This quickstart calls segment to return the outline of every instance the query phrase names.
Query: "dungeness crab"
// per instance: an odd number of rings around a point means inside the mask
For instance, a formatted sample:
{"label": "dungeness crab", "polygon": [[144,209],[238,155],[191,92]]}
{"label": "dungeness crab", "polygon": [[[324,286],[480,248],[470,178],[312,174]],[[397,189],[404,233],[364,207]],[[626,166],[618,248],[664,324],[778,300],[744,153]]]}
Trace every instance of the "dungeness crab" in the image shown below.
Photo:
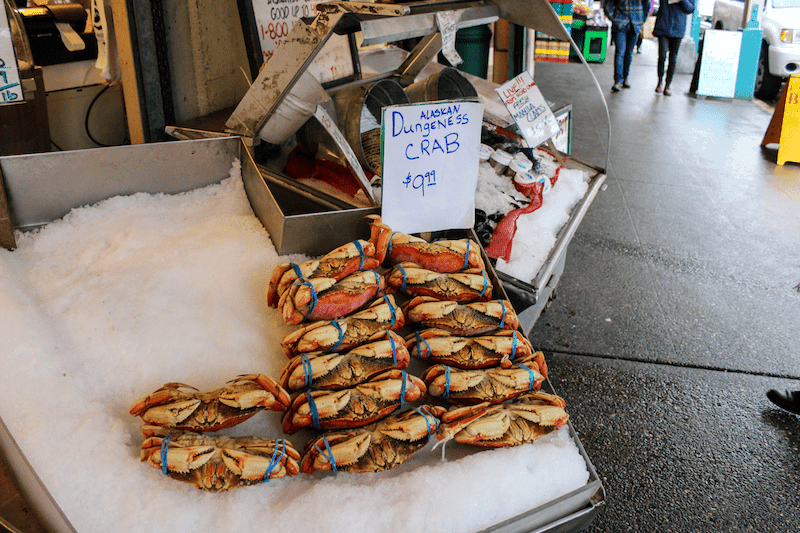
{"label": "dungeness crab", "polygon": [[359,427],[372,423],[398,409],[405,403],[417,400],[426,392],[425,383],[420,379],[401,370],[389,370],[375,376],[368,381],[351,388],[338,391],[319,391],[309,390],[295,398],[290,408],[283,416],[283,429],[285,433],[292,434],[305,427],[312,426],[319,430]]}
{"label": "dungeness crab", "polygon": [[307,443],[300,466],[302,472],[309,473],[320,470],[356,472],[374,472],[388,470],[402,463],[426,445],[430,436],[436,433],[439,423],[438,417],[447,411],[442,407],[430,405],[423,405],[398,415],[385,418],[373,424],[360,428],[330,431]]}
{"label": "dungeness crab", "polygon": [[277,381],[262,374],[241,375],[229,382],[227,386],[208,392],[184,392],[184,388],[198,390],[193,387],[179,383],[168,383],[149,395],[139,399],[130,408],[130,414],[141,417],[146,424],[177,429],[202,432],[207,431],[215,431],[237,425],[263,410],[284,411],[289,408],[291,401],[289,395]]}
{"label": "dungeness crab", "polygon": [[143,441],[141,452],[141,460],[160,470],[170,478],[187,483],[209,492],[220,492],[239,487],[262,483],[298,473],[300,455],[286,439],[271,440],[254,437],[241,437],[237,438],[180,431],[170,433],[162,427],[159,432]]}
{"label": "dungeness crab", "polygon": [[469,406],[457,406],[440,416],[441,423],[437,435],[438,440],[454,439],[458,442],[487,447],[502,447],[515,446],[531,442],[561,427],[567,423],[569,416],[564,409],[566,404],[561,397],[539,391],[521,394],[514,401],[493,405],[486,403]]}

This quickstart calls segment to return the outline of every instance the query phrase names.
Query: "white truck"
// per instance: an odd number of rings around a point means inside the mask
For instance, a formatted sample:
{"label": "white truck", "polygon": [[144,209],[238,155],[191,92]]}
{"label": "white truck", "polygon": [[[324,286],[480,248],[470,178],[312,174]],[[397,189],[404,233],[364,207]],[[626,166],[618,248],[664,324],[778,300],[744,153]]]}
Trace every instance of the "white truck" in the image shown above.
{"label": "white truck", "polygon": [[[775,100],[780,90],[783,80],[800,69],[800,0],[751,0],[752,5],[758,5],[757,17],[763,34],[761,52],[756,79],[755,96],[767,101]],[[735,31],[742,27],[745,0],[716,0],[711,21],[711,28]]]}

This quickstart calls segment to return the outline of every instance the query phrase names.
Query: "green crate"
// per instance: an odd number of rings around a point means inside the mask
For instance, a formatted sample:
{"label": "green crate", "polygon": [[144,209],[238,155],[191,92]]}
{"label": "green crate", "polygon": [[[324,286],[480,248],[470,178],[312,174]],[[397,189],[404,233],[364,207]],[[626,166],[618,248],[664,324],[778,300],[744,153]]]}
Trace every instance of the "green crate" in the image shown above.
{"label": "green crate", "polygon": [[604,62],[607,50],[608,33],[607,28],[603,28],[603,30],[589,29],[593,26],[586,26],[586,30],[584,34],[582,53],[586,61],[599,62]]}

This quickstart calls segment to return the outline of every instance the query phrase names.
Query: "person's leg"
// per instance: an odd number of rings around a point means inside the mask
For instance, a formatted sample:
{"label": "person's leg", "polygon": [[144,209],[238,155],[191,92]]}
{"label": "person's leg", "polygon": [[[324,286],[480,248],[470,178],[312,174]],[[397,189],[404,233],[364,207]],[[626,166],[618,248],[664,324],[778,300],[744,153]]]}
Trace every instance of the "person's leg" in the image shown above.
{"label": "person's leg", "polygon": [[667,95],[671,94],[670,90],[670,86],[677,64],[677,57],[682,39],[679,37],[675,38],[671,37],[669,39],[668,46],[669,60],[666,75],[666,79],[664,89]]}
{"label": "person's leg", "polygon": [[641,49],[643,42],[643,31],[640,31],[637,38],[636,47],[636,53],[641,53]]}
{"label": "person's leg", "polygon": [[625,36],[624,29],[617,28],[613,28],[615,44],[614,65],[614,84],[612,87],[612,92],[616,92],[620,90],[623,79],[623,73],[625,49],[625,45],[626,41]]}
{"label": "person's leg", "polygon": [[668,48],[668,38],[663,36],[658,36],[658,56],[657,67],[658,83],[655,92],[660,94],[663,90],[664,69]]}
{"label": "person's leg", "polygon": [[623,63],[623,71],[622,75],[623,79],[623,87],[630,87],[627,81],[634,51],[636,41],[638,33],[631,23],[629,24],[624,35],[624,38],[626,42]]}

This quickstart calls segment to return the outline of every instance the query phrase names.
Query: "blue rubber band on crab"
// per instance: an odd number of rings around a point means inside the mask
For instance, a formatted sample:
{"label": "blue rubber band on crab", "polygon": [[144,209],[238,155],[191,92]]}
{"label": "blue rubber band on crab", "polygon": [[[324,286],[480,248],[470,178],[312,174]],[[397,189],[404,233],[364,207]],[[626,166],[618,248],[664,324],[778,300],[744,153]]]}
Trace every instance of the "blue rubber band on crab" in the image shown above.
{"label": "blue rubber band on crab", "polygon": [[314,310],[317,303],[318,299],[314,286],[311,282],[303,278],[301,278],[294,282],[293,285],[306,285],[309,287],[311,294],[311,300],[308,311],[303,318],[304,320],[308,318]]}
{"label": "blue rubber band on crab", "polygon": [[499,300],[500,303],[502,308],[502,313],[501,322],[499,326],[500,330],[504,327],[505,323],[505,318],[506,310],[505,305],[503,300]]}
{"label": "blue rubber band on crab", "polygon": [[387,335],[389,339],[392,348],[393,362],[393,366],[396,367],[397,365],[397,353],[396,344],[392,335],[387,332]]}
{"label": "blue rubber band on crab", "polygon": [[517,366],[524,369],[528,371],[529,377],[529,384],[528,391],[533,390],[534,383],[535,381],[535,377],[534,372],[530,368],[523,364],[519,363],[515,366]]}
{"label": "blue rubber band on crab", "polygon": [[482,298],[485,294],[488,288],[489,283],[488,278],[485,271],[483,271],[484,284],[482,289],[479,295],[479,298]]}
{"label": "blue rubber band on crab", "polygon": [[394,235],[398,233],[396,232],[392,232],[390,236],[389,241],[387,248],[387,254],[386,256],[390,263],[391,263],[391,258],[393,239]]}
{"label": "blue rubber band on crab", "polygon": [[168,449],[171,439],[171,433],[164,438],[162,438],[161,447],[161,459],[162,471],[165,476],[168,472],[167,459],[167,455]]}
{"label": "blue rubber band on crab", "polygon": [[341,326],[337,320],[332,320],[331,323],[338,331],[338,340],[332,347],[327,350],[327,352],[333,352],[341,345],[343,341],[343,337],[344,333]]}
{"label": "blue rubber band on crab", "polygon": [[518,342],[517,333],[515,329],[512,333],[512,348],[510,356],[510,359],[514,359],[516,355],[517,348]]}
{"label": "blue rubber band on crab", "polygon": [[299,266],[295,263],[290,263],[291,268],[293,269],[299,279],[300,279],[304,278],[303,274]]}
{"label": "blue rubber band on crab", "polygon": [[400,402],[401,408],[404,404],[405,402],[406,386],[406,382],[407,374],[404,370],[402,373],[402,381],[400,398]]}
{"label": "blue rubber band on crab", "polygon": [[[275,442],[275,446],[270,463],[267,468],[264,477],[264,483],[269,482],[269,476],[275,467],[285,455],[285,439],[277,439]],[[276,457],[278,450],[278,442],[282,443],[281,444],[281,450],[280,455]]]}
{"label": "blue rubber band on crab", "polygon": [[314,428],[321,431],[319,416],[318,411],[311,393],[311,390],[307,390],[305,394],[306,394],[307,400],[312,417],[312,423]]}
{"label": "blue rubber band on crab", "polygon": [[305,387],[310,388],[312,384],[312,369],[311,364],[308,358],[308,355],[304,353],[305,354],[301,354],[301,360],[303,367],[305,379]]}
{"label": "blue rubber band on crab", "polygon": [[407,281],[407,275],[404,269],[401,265],[396,265],[396,268],[401,272],[402,276],[402,281],[400,289],[400,292],[405,293]]}
{"label": "blue rubber band on crab", "polygon": [[[428,410],[425,406],[421,406],[423,407],[415,408],[415,411],[421,415],[426,422],[427,430],[427,434],[430,435],[431,433],[431,425],[428,419],[428,416],[435,418]],[[438,428],[438,422],[437,425]]]}
{"label": "blue rubber band on crab", "polygon": [[362,270],[365,260],[365,255],[363,249],[363,248],[358,240],[352,242],[355,245],[359,252],[360,256],[360,262],[358,270]]}
{"label": "blue rubber band on crab", "polygon": [[450,366],[446,365],[443,365],[445,370],[446,384],[445,390],[442,396],[447,399],[450,397],[450,376],[451,378]]}
{"label": "blue rubber band on crab", "polygon": [[396,320],[396,309],[394,305],[393,305],[386,294],[382,297],[385,302],[386,302],[390,309],[391,315],[391,322],[390,326],[393,328],[395,326]]}
{"label": "blue rubber band on crab", "polygon": [[325,435],[321,435],[326,448],[327,454],[318,447],[315,441],[313,445],[316,450],[331,463],[333,472],[337,472],[337,467],[332,451]]}
{"label": "blue rubber band on crab", "polygon": [[[428,358],[432,355],[432,351],[429,344],[426,339],[422,337],[418,331],[416,332],[417,344],[417,356],[421,358]],[[427,354],[423,356],[420,347],[423,343],[427,350]]]}
{"label": "blue rubber band on crab", "polygon": [[467,238],[466,240],[465,238],[466,244],[466,250],[464,256],[464,262],[462,266],[461,270],[466,270],[469,264],[469,255],[471,240]]}

